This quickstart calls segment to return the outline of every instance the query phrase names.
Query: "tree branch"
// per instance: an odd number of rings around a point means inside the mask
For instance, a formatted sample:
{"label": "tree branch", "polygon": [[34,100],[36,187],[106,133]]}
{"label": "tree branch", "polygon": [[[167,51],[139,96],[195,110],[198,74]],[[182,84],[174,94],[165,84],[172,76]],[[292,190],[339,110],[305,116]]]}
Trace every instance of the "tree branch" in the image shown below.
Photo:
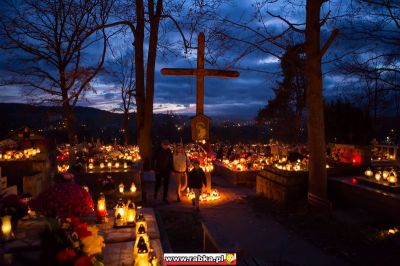
{"label": "tree branch", "polygon": [[320,58],[322,58],[329,48],[339,33],[339,29],[334,29],[331,33],[331,34],[328,39],[323,46],[320,52]]}

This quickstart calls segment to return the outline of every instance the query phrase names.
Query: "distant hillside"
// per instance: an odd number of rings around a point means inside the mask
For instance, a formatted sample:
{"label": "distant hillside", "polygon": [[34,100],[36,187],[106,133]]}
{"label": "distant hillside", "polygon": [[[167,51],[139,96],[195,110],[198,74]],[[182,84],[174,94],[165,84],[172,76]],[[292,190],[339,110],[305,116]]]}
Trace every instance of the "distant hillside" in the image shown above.
{"label": "distant hillside", "polygon": [[[14,130],[26,126],[39,131],[58,142],[65,142],[67,134],[61,108],[52,106],[36,106],[24,104],[10,103],[0,103],[0,139],[6,137]],[[122,127],[123,123],[123,115],[93,108],[87,107],[75,107],[76,121],[76,132],[80,141],[84,140],[99,139],[107,143],[113,142],[116,140],[121,143],[123,139]],[[233,142],[243,141],[244,142],[265,141],[266,137],[264,128],[257,126],[252,123],[242,123],[232,120],[226,120],[222,118],[211,118],[211,138],[215,141],[224,141],[229,140]],[[178,143],[181,139],[186,143],[191,141],[190,116],[165,114],[155,114],[153,118],[153,140],[156,142],[162,139],[167,139]],[[136,143],[136,118],[134,112],[130,119],[130,132],[132,143]]]}

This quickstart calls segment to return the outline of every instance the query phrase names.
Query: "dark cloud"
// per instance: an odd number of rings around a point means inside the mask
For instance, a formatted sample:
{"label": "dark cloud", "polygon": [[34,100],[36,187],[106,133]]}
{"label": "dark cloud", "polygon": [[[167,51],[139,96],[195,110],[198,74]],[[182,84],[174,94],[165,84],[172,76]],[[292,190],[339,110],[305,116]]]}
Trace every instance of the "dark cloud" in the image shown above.
{"label": "dark cloud", "polygon": [[[236,70],[240,71],[240,77],[235,79],[206,78],[205,87],[205,113],[210,116],[219,116],[249,118],[253,118],[259,109],[264,106],[269,98],[273,96],[273,89],[282,78],[279,74],[280,70],[279,60],[269,54],[256,51],[243,58],[234,65]],[[195,110],[196,82],[195,77],[182,77],[164,76],[159,73],[162,68],[194,68],[196,64],[196,51],[185,54],[183,50],[177,55],[168,54],[163,57],[160,52],[157,60],[155,80],[155,112],[162,112],[169,110],[180,113],[192,114]],[[114,110],[120,106],[121,102],[118,87],[118,81],[115,74],[119,69],[113,61],[117,58],[130,56],[132,39],[129,33],[122,36],[117,36],[110,41],[114,50],[107,53],[106,71],[92,83],[97,92],[86,95],[87,101],[80,101],[79,104],[109,110]],[[273,13],[281,15],[296,23],[304,23],[305,14],[304,1],[298,1],[296,6],[287,4],[288,1],[281,0],[276,4],[270,4],[265,8]],[[336,64],[325,64],[323,68],[324,72],[324,96],[333,98],[339,91],[338,87],[342,84],[346,77],[336,69]],[[221,12],[232,19],[240,17],[245,21],[249,21],[253,12],[251,5],[252,1],[235,0],[232,5],[223,6]],[[349,41],[344,34],[339,36],[323,60],[328,61],[336,56],[341,55],[352,48],[364,45],[365,41],[361,39]],[[238,56],[244,49],[242,45],[237,45],[221,54],[216,65],[205,64],[207,68],[221,68]],[[264,22],[252,26],[261,28],[265,25],[270,32],[279,32],[287,26],[277,18],[266,17]],[[0,102],[24,102],[27,100],[20,97],[15,88],[0,90]],[[322,30],[322,39],[326,40],[335,25],[344,29],[348,22],[339,19],[334,25],[329,20],[327,30]],[[85,50],[84,54],[86,58],[98,58],[98,53],[101,48],[100,42]],[[8,54],[0,50],[0,75],[7,70]],[[370,22],[360,19],[358,23],[359,27],[367,27]],[[244,31],[236,30],[235,36],[252,36]],[[267,48],[277,53],[283,52],[266,44]],[[297,35],[292,42],[302,41],[302,37]],[[170,35],[171,39],[179,39],[180,35],[174,35]],[[338,13],[339,7],[332,10]],[[333,7],[336,1],[331,1]],[[385,50],[384,46],[378,48]],[[245,69],[257,70],[251,71]]]}

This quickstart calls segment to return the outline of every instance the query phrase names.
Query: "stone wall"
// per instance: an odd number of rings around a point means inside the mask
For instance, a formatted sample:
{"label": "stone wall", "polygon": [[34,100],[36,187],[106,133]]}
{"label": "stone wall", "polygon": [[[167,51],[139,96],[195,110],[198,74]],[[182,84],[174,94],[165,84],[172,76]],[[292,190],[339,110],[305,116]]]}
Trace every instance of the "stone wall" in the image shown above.
{"label": "stone wall", "polygon": [[229,181],[235,185],[241,185],[249,187],[255,187],[256,181],[256,177],[259,172],[259,171],[254,170],[246,171],[235,171],[228,168],[222,165],[221,165],[218,170],[219,174]]}
{"label": "stone wall", "polygon": [[308,176],[308,172],[293,172],[280,170],[272,167],[267,167],[259,173],[256,178],[256,193],[267,198],[282,204],[289,204],[293,203],[297,201],[306,199],[307,194]]}

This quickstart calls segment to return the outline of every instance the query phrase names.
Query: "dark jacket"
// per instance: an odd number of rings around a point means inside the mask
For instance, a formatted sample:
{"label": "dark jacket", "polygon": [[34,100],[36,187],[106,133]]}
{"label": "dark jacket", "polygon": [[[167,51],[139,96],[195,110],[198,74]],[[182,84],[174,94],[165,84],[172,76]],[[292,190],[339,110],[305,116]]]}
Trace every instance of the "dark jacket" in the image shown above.
{"label": "dark jacket", "polygon": [[157,151],[154,158],[154,169],[155,171],[160,173],[161,172],[165,173],[171,171],[173,167],[172,154],[170,149],[169,148],[165,149],[161,148],[157,150]]}
{"label": "dark jacket", "polygon": [[203,183],[206,186],[207,183],[205,174],[203,170],[201,168],[197,169],[194,168],[189,172],[188,177],[188,187],[190,188],[194,188],[198,189],[202,188]]}

